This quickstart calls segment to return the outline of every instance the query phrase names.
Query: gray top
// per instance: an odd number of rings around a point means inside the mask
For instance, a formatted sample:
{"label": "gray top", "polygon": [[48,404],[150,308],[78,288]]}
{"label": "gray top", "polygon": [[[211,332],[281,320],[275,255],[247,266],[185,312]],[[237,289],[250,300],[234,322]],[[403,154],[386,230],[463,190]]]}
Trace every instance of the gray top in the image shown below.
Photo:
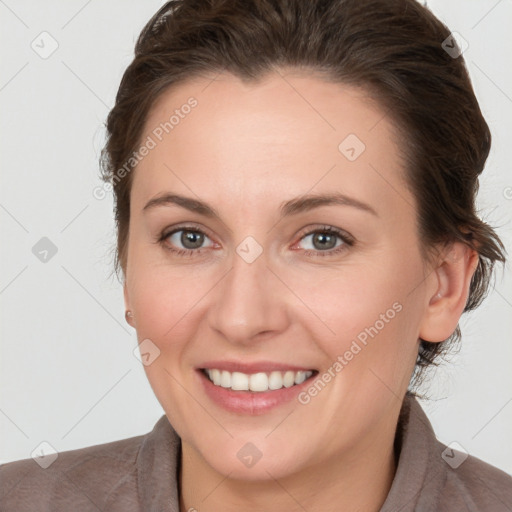
{"label": "gray top", "polygon": [[[0,465],[0,511],[5,512],[48,511],[68,511],[179,512],[178,479],[181,440],[164,414],[149,434],[113,442],[59,453],[57,458],[45,470],[32,458]],[[397,469],[390,491],[380,512],[449,512],[466,511],[512,512],[512,476],[476,458],[447,447],[436,439],[432,426],[417,400],[407,394],[404,400],[395,439],[395,447],[399,456]]]}

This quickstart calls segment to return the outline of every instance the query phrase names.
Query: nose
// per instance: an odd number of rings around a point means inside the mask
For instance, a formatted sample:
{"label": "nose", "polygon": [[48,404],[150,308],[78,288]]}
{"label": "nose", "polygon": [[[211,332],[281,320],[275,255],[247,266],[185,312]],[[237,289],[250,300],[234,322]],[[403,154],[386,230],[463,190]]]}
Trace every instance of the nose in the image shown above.
{"label": "nose", "polygon": [[268,267],[268,261],[264,253],[250,264],[236,253],[234,253],[232,267],[215,288],[215,292],[212,296],[209,314],[209,326],[228,341],[233,344],[249,345],[263,339],[274,336],[286,330],[289,322],[286,298],[286,289],[281,282]]}

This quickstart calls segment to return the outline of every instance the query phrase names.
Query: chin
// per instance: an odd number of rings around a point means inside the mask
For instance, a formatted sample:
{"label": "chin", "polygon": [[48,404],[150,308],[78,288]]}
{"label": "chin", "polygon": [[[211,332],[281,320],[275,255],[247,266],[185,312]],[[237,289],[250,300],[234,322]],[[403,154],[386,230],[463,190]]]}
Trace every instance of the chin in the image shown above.
{"label": "chin", "polygon": [[213,450],[211,441],[206,444],[203,437],[198,444],[190,443],[210,467],[219,473],[232,479],[251,481],[262,481],[286,477],[301,470],[304,466],[308,455],[304,453],[297,453],[297,446],[303,446],[303,443],[295,442],[290,438],[285,445],[281,439],[272,441],[264,439],[268,432],[259,436],[252,436],[252,442],[250,437],[243,436],[222,443],[218,442]]}

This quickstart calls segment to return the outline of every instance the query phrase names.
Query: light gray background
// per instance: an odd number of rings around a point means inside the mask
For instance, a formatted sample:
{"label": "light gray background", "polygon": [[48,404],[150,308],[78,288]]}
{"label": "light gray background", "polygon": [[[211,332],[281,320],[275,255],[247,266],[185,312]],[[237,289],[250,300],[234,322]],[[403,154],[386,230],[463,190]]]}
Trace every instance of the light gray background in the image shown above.
{"label": "light gray background", "polygon": [[[125,323],[121,284],[111,277],[114,230],[111,196],[97,201],[91,192],[99,185],[98,158],[104,135],[102,125],[113,102],[122,73],[131,60],[135,38],[162,1],[5,1],[0,1],[1,51],[0,99],[1,105],[1,160],[0,217],[2,236],[0,295],[2,313],[0,379],[0,463],[27,457],[44,440],[60,451],[98,444],[148,432],[163,413],[146,379],[142,366],[132,353],[137,344],[134,331]],[[512,474],[512,342],[512,294],[510,265],[498,273],[496,288],[478,311],[462,319],[463,347],[450,364],[438,370],[429,391],[438,400],[423,404],[440,440],[448,444],[455,440],[472,454]],[[438,0],[427,2],[436,14],[470,44],[464,53],[477,94],[495,140],[482,183],[479,204],[483,217],[495,227],[511,253],[512,159],[512,87],[510,26],[512,21],[511,0]],[[43,237],[48,237],[59,250],[46,264],[35,257],[31,248]],[[51,41],[40,33],[46,30],[60,45],[54,53],[44,60],[31,47],[32,42],[48,50]]]}

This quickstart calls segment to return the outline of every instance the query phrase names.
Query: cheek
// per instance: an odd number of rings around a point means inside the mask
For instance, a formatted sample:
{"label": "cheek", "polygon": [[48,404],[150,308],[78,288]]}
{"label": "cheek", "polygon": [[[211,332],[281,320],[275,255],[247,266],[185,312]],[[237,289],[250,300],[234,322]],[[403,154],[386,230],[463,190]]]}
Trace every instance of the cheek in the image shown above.
{"label": "cheek", "polygon": [[148,338],[158,349],[158,355],[151,364],[145,365],[144,370],[155,395],[177,429],[182,432],[187,432],[187,426],[195,422],[194,415],[201,414],[191,404],[189,395],[186,390],[192,388],[194,375],[189,369],[188,355],[192,349],[190,341],[195,338],[200,318],[204,313],[204,303],[201,299],[205,297],[212,286],[206,277],[202,278],[190,268],[185,271],[160,265],[158,267],[140,266],[131,288],[134,315],[136,319],[136,330],[139,343]]}
{"label": "cheek", "polygon": [[191,273],[190,270],[180,271],[159,268],[152,271],[150,269],[137,277],[137,284],[132,288],[133,309],[137,319],[137,331],[139,335],[153,339],[158,343],[165,339],[180,338],[176,334],[191,325],[191,319],[196,315],[202,299],[209,291],[208,281],[199,277],[198,273]]}
{"label": "cheek", "polygon": [[295,273],[289,276],[289,281],[294,283],[293,289],[297,296],[302,298],[302,321],[312,337],[334,363],[340,355],[350,362],[357,359],[358,363],[349,365],[361,367],[378,360],[380,367],[388,367],[391,372],[398,358],[409,365],[415,346],[419,321],[419,303],[411,292],[421,277],[421,267],[418,262],[398,254],[393,258],[390,254],[385,260],[373,261],[344,266],[326,273]]}

